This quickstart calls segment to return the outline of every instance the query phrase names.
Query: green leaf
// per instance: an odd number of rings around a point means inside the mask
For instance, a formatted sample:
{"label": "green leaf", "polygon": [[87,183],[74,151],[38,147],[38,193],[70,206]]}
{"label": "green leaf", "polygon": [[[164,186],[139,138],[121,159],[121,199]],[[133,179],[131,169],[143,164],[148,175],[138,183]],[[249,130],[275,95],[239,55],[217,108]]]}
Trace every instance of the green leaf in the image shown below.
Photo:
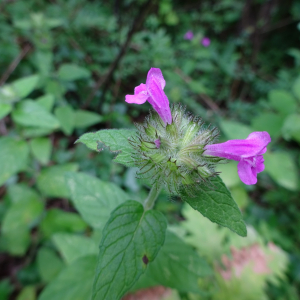
{"label": "green leaf", "polygon": [[100,245],[100,249],[93,289],[93,294],[92,299],[97,300],[113,300],[120,299],[134,284],[145,271],[148,263],[151,263],[155,258],[164,242],[167,223],[164,217],[160,212],[152,210],[144,211],[143,207],[140,203],[133,201],[127,201],[119,206],[112,212],[111,216],[103,230],[103,236]]}
{"label": "green leaf", "polygon": [[87,227],[87,225],[81,218],[77,213],[66,212],[58,209],[52,209],[47,211],[46,217],[43,220],[40,226],[40,228],[44,236],[47,238],[51,237],[54,233],[63,232],[83,232]]}
{"label": "green leaf", "polygon": [[35,75],[25,77],[17,80],[10,84],[7,84],[0,88],[0,102],[5,103],[11,103],[19,100],[26,97],[35,89],[37,85],[39,80],[39,76]]}
{"label": "green leaf", "polygon": [[29,152],[29,147],[25,141],[20,141],[10,137],[2,137],[0,140],[0,186],[8,179],[13,175],[22,170],[25,169],[27,163]]}
{"label": "green leaf", "polygon": [[280,114],[287,115],[294,112],[296,110],[297,104],[296,100],[291,93],[288,92],[284,90],[275,89],[277,90],[272,90],[270,91],[268,96],[270,103],[274,109],[276,109]]}
{"label": "green leaf", "polygon": [[49,112],[51,112],[54,104],[55,100],[54,96],[51,94],[47,94],[45,95],[40,97],[36,99],[36,103],[43,107],[45,109]]}
{"label": "green leaf", "polygon": [[198,284],[198,279],[201,277],[212,275],[212,270],[205,260],[198,255],[191,246],[187,244],[173,233],[166,231],[166,239],[164,244],[153,263],[148,266],[146,271],[140,278],[134,288],[134,290],[137,290],[153,286],[157,286],[161,285],[175,289],[181,292],[203,293]]}
{"label": "green leaf", "polygon": [[78,170],[78,165],[75,163],[68,163],[68,164],[52,166],[43,169],[39,175],[37,179],[37,184],[38,188],[44,195],[52,197],[60,197],[69,198],[69,191],[67,186],[65,182],[65,174],[68,172],[74,172]]}
{"label": "green leaf", "polygon": [[241,182],[237,172],[237,162],[235,161],[229,161],[229,163],[223,164],[218,164],[216,170],[219,172],[221,172],[220,176],[222,180],[228,188],[239,185],[240,183]]}
{"label": "green leaf", "polygon": [[39,79],[39,76],[37,75],[34,75],[26,77],[19,79],[15,81],[11,84],[13,89],[18,97],[20,98],[24,98],[28,96],[36,87],[38,83]]}
{"label": "green leaf", "polygon": [[220,126],[223,132],[224,132],[228,139],[246,139],[251,132],[253,132],[253,130],[248,126],[241,123],[232,121],[223,120],[220,122]]}
{"label": "green leaf", "polygon": [[10,206],[5,215],[3,220],[2,227],[2,233],[5,234],[17,229],[25,227],[29,229],[33,226],[41,215],[44,206],[41,201],[34,198],[26,199],[15,203]]}
{"label": "green leaf", "polygon": [[19,256],[24,256],[30,244],[30,233],[27,227],[21,227],[14,230],[10,230],[10,231],[4,234],[3,232],[1,236],[0,237],[0,251],[2,250],[8,252],[12,255]]}
{"label": "green leaf", "polygon": [[7,211],[5,215],[3,220],[1,233],[2,235],[1,247],[8,251],[10,253],[14,255],[24,255],[30,243],[30,229],[35,225],[37,221],[40,217],[43,211],[43,203],[39,200],[34,197],[32,198],[25,198],[19,201],[12,204]]}
{"label": "green leaf", "polygon": [[36,191],[28,186],[26,183],[22,183],[18,184],[8,185],[8,196],[12,203],[15,203],[23,201],[28,201],[32,199],[33,199],[36,201],[37,201],[41,198],[40,197]]}
{"label": "green leaf", "polygon": [[24,126],[35,126],[42,127],[50,129],[54,129],[58,128],[60,124],[57,119],[42,106],[32,100],[25,100],[18,104],[18,105],[14,111],[13,110],[12,116],[13,120],[17,123]]}
{"label": "green leaf", "polygon": [[52,149],[52,144],[50,139],[48,138],[35,138],[30,141],[30,144],[31,150],[34,156],[41,164],[45,165],[49,162]]}
{"label": "green leaf", "polygon": [[[220,258],[223,253],[224,255],[223,242],[225,236],[229,233],[238,237],[237,235],[227,230],[223,227],[219,226],[215,223],[210,222],[208,219],[200,217],[198,211],[194,210],[192,207],[185,203],[182,210],[182,214],[184,217],[184,221],[180,222],[180,226],[186,230],[188,234],[184,238],[187,243],[197,249],[199,253],[211,262],[213,262]],[[201,228],[205,228],[205,230],[200,230]]]}
{"label": "green leaf", "polygon": [[51,237],[58,250],[67,264],[69,264],[81,257],[93,254],[96,255],[98,254],[98,246],[96,242],[92,239],[87,237],[74,234],[62,233],[57,233]]}
{"label": "green leaf", "polygon": [[9,279],[5,279],[0,281],[0,299],[3,300],[8,300],[9,298],[9,296],[12,292],[14,288],[13,288],[12,284],[11,284]]}
{"label": "green leaf", "polygon": [[134,167],[135,163],[131,157],[133,150],[132,146],[129,144],[128,139],[136,134],[136,130],[119,129],[121,130],[115,129],[110,129],[108,130],[101,130],[97,132],[93,133],[87,133],[81,136],[76,142],[80,142],[84,144],[89,148],[93,150],[100,151],[102,150],[104,146],[109,147],[111,152],[119,152],[114,160],[114,161],[125,165],[129,167]]}
{"label": "green leaf", "polygon": [[56,129],[51,128],[47,128],[41,127],[35,126],[37,127],[26,127],[22,128],[22,133],[23,137],[28,138],[32,138],[39,137],[43,136],[48,135],[54,131]]}
{"label": "green leaf", "polygon": [[284,124],[282,130],[283,137],[287,140],[293,139],[300,143],[300,115],[298,114],[291,114],[285,119]]}
{"label": "green leaf", "polygon": [[252,128],[256,131],[267,131],[271,136],[276,138],[280,136],[281,132],[281,128],[283,124],[284,120],[284,116],[275,113],[269,112],[265,112],[267,113],[262,113],[257,116],[257,117],[253,118],[251,124]]}
{"label": "green leaf", "polygon": [[74,64],[64,64],[62,65],[61,65],[58,71],[58,78],[64,81],[72,81],[80,79],[89,78],[91,75],[90,71],[85,68],[79,66]]}
{"label": "green leaf", "polygon": [[76,208],[87,223],[95,228],[102,228],[109,218],[111,211],[117,207],[120,204],[129,199],[128,195],[116,185],[112,183],[102,181],[92,176],[82,173],[71,173],[71,172],[66,175],[66,181],[70,191],[71,198]]}
{"label": "green leaf", "polygon": [[212,186],[201,185],[195,197],[190,197],[186,194],[183,198],[189,205],[206,217],[212,221],[222,226],[227,227],[241,236],[247,236],[247,230],[240,211],[237,205],[233,199],[229,191],[225,185],[219,177],[214,177],[216,178],[211,179]]}
{"label": "green leaf", "polygon": [[38,299],[39,300],[52,300],[56,299],[67,300],[87,300],[91,298],[92,290],[92,285],[96,260],[96,256],[90,255],[79,259],[75,261],[69,266],[60,273],[42,292]]}
{"label": "green leaf", "polygon": [[59,121],[61,126],[62,131],[67,135],[69,135],[73,132],[75,123],[75,116],[73,108],[69,105],[64,105],[66,106],[60,106],[55,109],[55,115],[56,117]]}
{"label": "green leaf", "polygon": [[28,287],[24,287],[16,299],[17,300],[36,300],[36,291],[34,286],[26,286]]}
{"label": "green leaf", "polygon": [[291,157],[288,152],[276,152],[272,153],[268,152],[264,154],[265,166],[265,170],[273,179],[276,183],[290,190],[298,190],[298,180],[297,169],[295,163]]}
{"label": "green leaf", "polygon": [[12,105],[3,103],[4,104],[0,103],[0,120],[6,116],[10,113],[12,109]]}
{"label": "green leaf", "polygon": [[78,128],[84,128],[97,124],[103,120],[102,116],[96,113],[88,111],[82,110],[76,110],[75,113],[75,127]]}
{"label": "green leaf", "polygon": [[298,98],[296,99],[300,100],[300,76],[298,76],[295,81],[292,87],[292,89],[294,93],[294,95]]}
{"label": "green leaf", "polygon": [[37,256],[37,265],[41,279],[45,282],[47,283],[54,279],[57,276],[64,266],[63,262],[62,261],[54,251],[49,248],[45,247],[43,247],[39,249]]}

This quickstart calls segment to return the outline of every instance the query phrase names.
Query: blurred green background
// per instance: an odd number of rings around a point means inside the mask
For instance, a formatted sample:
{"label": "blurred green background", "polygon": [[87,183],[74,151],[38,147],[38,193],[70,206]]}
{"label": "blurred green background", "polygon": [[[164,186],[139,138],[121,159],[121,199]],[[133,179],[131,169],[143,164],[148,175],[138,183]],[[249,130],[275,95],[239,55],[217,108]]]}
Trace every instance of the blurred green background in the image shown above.
{"label": "blurred green background", "polygon": [[[234,161],[220,166],[221,176],[241,209],[251,234],[243,241],[234,237],[228,230],[221,229],[200,216],[196,217],[179,199],[162,194],[155,207],[166,215],[175,232],[207,260],[214,269],[214,278],[203,278],[199,282],[205,292],[202,296],[180,291],[178,283],[166,284],[171,290],[152,289],[152,299],[256,299],[300,299],[300,194],[299,189],[300,145],[300,2],[296,0],[279,1],[273,0],[215,0],[158,1],[130,0],[99,1],[77,0],[0,0],[0,147],[0,299],[33,300],[57,278],[67,292],[73,288],[72,274],[78,272],[91,276],[89,268],[72,269],[72,262],[89,254],[96,254],[101,231],[86,223],[73,206],[69,189],[65,181],[65,172],[83,172],[113,183],[121,188],[134,199],[145,199],[148,189],[135,178],[135,170],[111,162],[113,155],[106,149],[98,154],[75,142],[85,132],[108,128],[134,128],[134,122],[142,122],[150,107],[149,103],[139,106],[125,104],[125,94],[132,94],[135,86],[145,82],[147,72],[152,67],[161,68],[166,81],[165,91],[171,103],[181,103],[187,106],[187,110],[220,128],[221,132],[220,141],[246,138],[252,131],[268,131],[273,139],[265,156],[265,171],[258,175],[258,183],[254,186],[246,186],[239,179]],[[236,257],[230,249],[251,249],[255,244],[271,252],[272,243],[276,244],[277,254],[267,254],[274,265],[263,275],[259,276],[250,268],[235,280],[224,280],[217,266],[223,256]],[[77,300],[86,300],[85,287],[80,286],[81,294],[75,293]],[[40,299],[76,299],[65,294]],[[193,39],[183,38],[188,30],[193,32]],[[145,299],[146,291],[131,299]],[[210,45],[202,45],[204,36],[210,39]]]}

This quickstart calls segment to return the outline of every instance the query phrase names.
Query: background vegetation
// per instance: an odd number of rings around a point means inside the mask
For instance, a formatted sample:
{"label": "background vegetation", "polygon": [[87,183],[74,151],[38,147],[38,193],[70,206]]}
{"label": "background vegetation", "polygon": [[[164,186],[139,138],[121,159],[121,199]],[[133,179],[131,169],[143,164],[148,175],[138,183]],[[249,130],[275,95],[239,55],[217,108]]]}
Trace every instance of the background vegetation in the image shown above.
{"label": "background vegetation", "polygon": [[[252,131],[269,131],[272,141],[265,156],[265,171],[258,176],[258,183],[254,186],[246,186],[239,181],[235,162],[220,166],[221,176],[241,209],[252,234],[245,240],[235,238],[229,231],[198,217],[179,200],[162,193],[155,207],[165,214],[175,233],[190,246],[181,253],[182,259],[190,256],[193,247],[207,261],[215,274],[183,272],[181,267],[163,257],[160,262],[173,273],[172,280],[158,279],[157,283],[173,290],[150,290],[160,299],[274,299],[300,299],[300,186],[299,177],[300,157],[299,153],[300,135],[300,2],[296,0],[281,1],[245,0],[161,1],[129,0],[102,1],[74,0],[2,0],[0,4],[0,198],[0,222],[1,226],[0,249],[0,299],[32,300],[37,299],[88,299],[97,249],[102,227],[110,211],[104,212],[103,220],[90,220],[74,208],[75,195],[65,178],[66,172],[76,178],[79,171],[99,178],[98,185],[104,184],[108,191],[105,197],[110,201],[111,190],[124,191],[134,199],[145,199],[148,189],[135,178],[135,169],[112,163],[113,154],[106,150],[98,154],[75,142],[82,133],[107,128],[133,128],[133,122],[142,122],[151,107],[147,104],[140,106],[125,104],[125,94],[132,94],[134,87],[144,81],[150,67],[161,68],[167,83],[165,91],[171,103],[179,102],[187,106],[187,110],[202,117],[206,122],[218,125],[222,132],[220,140],[244,138]],[[236,258],[235,251],[246,251],[246,257],[256,247],[269,251],[276,244],[277,254],[267,254],[273,265],[261,277],[248,268],[236,280],[226,281],[221,275],[219,267],[221,257],[226,268],[225,256]],[[197,293],[192,285],[186,284],[198,278],[203,293]],[[136,289],[149,287],[149,280],[138,282]],[[195,34],[192,40],[185,40],[184,36],[189,29]],[[203,46],[201,40],[207,36],[211,42],[208,47]],[[161,272],[157,269],[150,271],[155,279]],[[178,237],[172,235],[170,239],[176,244]],[[85,177],[87,187],[92,179]],[[88,190],[92,196],[97,190]],[[140,294],[140,300],[149,291]],[[113,184],[109,189],[105,181]]]}

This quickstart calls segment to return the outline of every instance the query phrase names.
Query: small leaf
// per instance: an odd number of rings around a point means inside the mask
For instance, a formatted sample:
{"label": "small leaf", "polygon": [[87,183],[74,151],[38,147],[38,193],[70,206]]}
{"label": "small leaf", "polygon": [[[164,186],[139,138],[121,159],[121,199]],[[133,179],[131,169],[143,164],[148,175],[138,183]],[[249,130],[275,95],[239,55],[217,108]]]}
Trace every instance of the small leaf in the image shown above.
{"label": "small leaf", "polygon": [[13,175],[22,170],[25,169],[27,163],[29,152],[29,147],[25,141],[18,141],[13,138],[9,137],[2,137],[0,140],[0,186],[8,179]]}
{"label": "small leaf", "polygon": [[280,136],[281,132],[281,128],[283,124],[284,120],[283,116],[279,114],[271,112],[266,112],[260,114],[256,117],[252,119],[251,124],[252,128],[256,131],[267,131],[271,136],[276,138]]}
{"label": "small leaf", "polygon": [[67,135],[73,134],[72,133],[74,129],[75,117],[75,116],[73,108],[69,105],[64,105],[66,106],[60,106],[55,109],[55,115],[58,120],[59,120],[61,127],[62,131]]}
{"label": "small leaf", "polygon": [[275,182],[289,190],[298,190],[298,180],[297,169],[295,164],[288,152],[278,152],[272,153],[268,152],[264,155],[265,163],[265,169],[268,174],[272,177]]}
{"label": "small leaf", "polygon": [[37,256],[37,266],[42,280],[47,283],[54,279],[58,274],[64,266],[63,262],[62,261],[55,252],[49,248],[45,247],[43,247],[39,249]]}
{"label": "small leaf", "polygon": [[66,263],[69,264],[81,257],[83,257],[91,254],[98,255],[98,246],[96,242],[92,239],[87,237],[74,234],[64,233],[57,233],[51,238],[58,249]]}
{"label": "small leaf", "polygon": [[292,87],[294,94],[297,98],[299,101],[300,99],[300,76],[298,76],[295,81]]}
{"label": "small leaf", "polygon": [[13,112],[12,115],[13,120],[17,123],[24,126],[35,126],[42,127],[50,129],[55,129],[59,127],[59,123],[57,119],[42,106],[35,102],[31,100],[24,100],[19,104]]}
{"label": "small leaf", "polygon": [[89,78],[91,75],[90,71],[85,68],[79,66],[74,64],[65,64],[61,65],[58,71],[58,75],[59,79],[66,81],[72,81],[80,79]]}
{"label": "small leaf", "polygon": [[216,168],[218,172],[221,172],[220,176],[222,180],[228,188],[235,186],[240,185],[241,182],[239,176],[237,172],[237,162],[235,161],[229,161],[229,163],[216,165],[218,166]]}
{"label": "small leaf", "polygon": [[88,111],[82,110],[76,110],[75,113],[75,119],[74,124],[76,128],[84,128],[97,124],[103,120],[102,116],[96,113]]}
{"label": "small leaf", "polygon": [[148,266],[146,271],[140,278],[134,288],[134,290],[137,290],[153,286],[161,285],[175,289],[181,292],[203,293],[198,284],[198,279],[201,277],[212,275],[212,270],[205,260],[198,255],[191,246],[187,244],[173,233],[166,231],[166,239],[164,244],[153,263]]}
{"label": "small leaf", "polygon": [[43,136],[48,135],[54,131],[56,129],[52,128],[46,128],[42,127],[35,126],[31,127],[26,127],[22,128],[22,135],[26,138],[32,138],[39,137]]}
{"label": "small leaf", "polygon": [[14,203],[20,202],[23,201],[27,201],[31,199],[33,199],[36,201],[37,201],[41,198],[40,197],[36,191],[28,186],[26,183],[21,183],[17,184],[10,185],[9,184],[7,193],[11,202]]}
{"label": "small leaf", "polygon": [[214,177],[216,178],[211,179],[212,186],[201,185],[195,197],[190,197],[186,194],[183,198],[189,205],[213,222],[217,223],[222,226],[227,227],[241,236],[247,236],[247,230],[240,211],[237,205],[233,199],[229,191],[225,185],[219,177]]}
{"label": "small leaf", "polygon": [[129,197],[126,193],[113,183],[102,181],[92,176],[82,173],[70,173],[72,172],[66,174],[66,181],[70,191],[71,198],[74,203],[76,208],[79,212],[85,221],[95,228],[102,228],[109,218],[111,211],[117,207],[120,204],[129,199]]}
{"label": "small leaf", "polygon": [[12,105],[3,103],[2,105],[0,102],[0,120],[6,116],[10,113],[12,109]]}
{"label": "small leaf", "polygon": [[51,112],[55,101],[54,96],[51,94],[47,94],[45,95],[40,97],[36,99],[36,103],[43,107],[45,109],[49,112]]}
{"label": "small leaf", "polygon": [[36,87],[39,80],[39,76],[37,75],[33,75],[31,76],[25,77],[21,79],[19,79],[13,82],[11,85],[17,96],[17,97],[22,98],[24,98],[28,96]]}
{"label": "small leaf", "polygon": [[287,140],[293,139],[300,143],[300,114],[291,114],[285,119],[282,130],[283,137]]}
{"label": "small leaf", "polygon": [[224,132],[228,139],[246,139],[251,132],[253,132],[253,130],[248,126],[241,123],[232,121],[223,120],[220,122],[220,126],[223,132]]}
{"label": "small leaf", "polygon": [[76,142],[80,142],[84,144],[92,150],[101,151],[104,146],[109,147],[110,152],[119,152],[114,160],[114,161],[125,165],[129,167],[134,167],[135,165],[134,161],[131,156],[133,151],[132,147],[128,141],[128,139],[132,137],[136,134],[136,130],[120,129],[121,130],[115,129],[110,129],[108,130],[101,130],[97,132],[93,133],[87,133],[81,136]]}
{"label": "small leaf", "polygon": [[25,227],[29,229],[34,225],[37,220],[41,215],[44,206],[41,201],[34,198],[26,199],[22,201],[17,202],[11,205],[7,211],[4,217],[2,225],[2,233],[5,234],[10,232],[10,231]]}
{"label": "small leaf", "polygon": [[38,300],[52,300],[56,299],[67,300],[87,300],[91,298],[92,290],[92,285],[94,273],[96,262],[96,255],[91,255],[79,259],[75,261],[69,266],[62,271],[42,292]]}
{"label": "small leaf", "polygon": [[42,170],[37,179],[37,184],[38,188],[44,195],[52,197],[62,197],[69,198],[69,192],[68,188],[65,183],[65,177],[64,177],[67,172],[73,171],[73,172],[77,171],[78,167],[77,163],[68,163],[70,164],[58,165],[49,167]]}
{"label": "small leaf", "polygon": [[30,144],[31,150],[34,156],[41,164],[45,165],[49,162],[52,149],[52,144],[50,139],[48,138],[35,138],[30,141]]}
{"label": "small leaf", "polygon": [[11,255],[18,256],[24,256],[31,242],[29,229],[25,227],[21,227],[14,230],[10,230],[10,231],[6,233],[2,233],[0,237],[0,247],[1,251],[5,250],[3,251],[10,253]]}
{"label": "small leaf", "polygon": [[270,103],[274,109],[276,109],[280,114],[287,115],[294,112],[296,110],[297,104],[296,100],[291,93],[288,92],[288,91],[276,89],[277,90],[272,90],[270,91],[268,96]]}
{"label": "small leaf", "polygon": [[119,206],[112,212],[111,216],[103,230],[103,236],[100,245],[100,249],[93,289],[92,300],[113,300],[120,299],[134,284],[145,271],[147,267],[155,258],[164,242],[167,223],[164,217],[160,212],[152,210],[144,211],[143,207],[140,203],[133,201],[127,201]]}
{"label": "small leaf", "polygon": [[24,255],[30,243],[30,229],[34,226],[41,215],[43,211],[43,204],[40,200],[33,198],[26,198],[22,200],[12,204],[7,211],[4,217],[1,230],[2,238],[1,244],[3,248],[13,255]]}
{"label": "small leaf", "polygon": [[24,287],[16,299],[17,300],[36,300],[36,291],[34,286],[26,286],[28,287]]}
{"label": "small leaf", "polygon": [[71,233],[76,232],[83,232],[87,227],[87,225],[77,213],[66,212],[58,209],[50,209],[52,210],[47,210],[47,214],[41,223],[40,228],[44,236],[47,238],[51,237],[54,233],[61,232],[67,232]]}

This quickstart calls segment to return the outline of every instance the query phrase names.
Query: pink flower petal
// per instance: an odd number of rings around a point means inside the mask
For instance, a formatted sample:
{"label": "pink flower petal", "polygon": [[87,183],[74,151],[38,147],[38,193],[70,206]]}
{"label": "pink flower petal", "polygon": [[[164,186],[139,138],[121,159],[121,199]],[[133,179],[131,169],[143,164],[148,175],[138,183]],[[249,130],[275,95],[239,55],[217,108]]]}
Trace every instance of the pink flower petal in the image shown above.
{"label": "pink flower petal", "polygon": [[161,70],[158,68],[151,68],[148,73],[146,83],[147,87],[149,87],[150,81],[151,83],[153,79],[154,80],[160,84],[162,91],[164,88],[166,83],[162,74]]}
{"label": "pink flower petal", "polygon": [[127,95],[125,96],[125,100],[127,103],[142,104],[146,102],[149,96],[147,92],[146,85],[144,84],[140,84],[139,86],[135,87],[134,94],[135,95]]}
{"label": "pink flower petal", "polygon": [[[149,96],[148,101],[153,107],[159,115],[165,124],[166,123],[171,124],[172,122],[172,118],[170,109],[169,105],[169,101],[162,88],[163,85],[164,87],[165,82],[163,78],[160,70],[152,68],[149,72],[147,77],[147,83],[146,83]],[[159,70],[159,72],[157,71],[155,70]]]}
{"label": "pink flower petal", "polygon": [[264,163],[264,159],[262,155],[260,155],[256,157],[256,172],[258,173],[262,172],[265,168]]}
{"label": "pink flower petal", "polygon": [[169,105],[169,101],[163,90],[166,84],[161,71],[159,68],[151,68],[148,73],[147,77],[146,84],[141,84],[135,88],[134,95],[126,95],[125,100],[128,103],[142,104],[147,101],[150,103],[157,112],[165,124],[172,124],[172,118],[171,111]]}
{"label": "pink flower petal", "polygon": [[205,154],[208,155],[222,157],[234,160],[239,161],[244,158],[251,157],[257,155],[261,152],[264,153],[265,149],[264,149],[271,140],[270,135],[266,132],[253,132],[244,140],[230,140],[224,143],[209,145],[205,146]]}
{"label": "pink flower petal", "polygon": [[256,172],[255,171],[247,161],[240,161],[237,166],[238,170],[238,174],[242,182],[248,185],[256,184],[257,182]]}

